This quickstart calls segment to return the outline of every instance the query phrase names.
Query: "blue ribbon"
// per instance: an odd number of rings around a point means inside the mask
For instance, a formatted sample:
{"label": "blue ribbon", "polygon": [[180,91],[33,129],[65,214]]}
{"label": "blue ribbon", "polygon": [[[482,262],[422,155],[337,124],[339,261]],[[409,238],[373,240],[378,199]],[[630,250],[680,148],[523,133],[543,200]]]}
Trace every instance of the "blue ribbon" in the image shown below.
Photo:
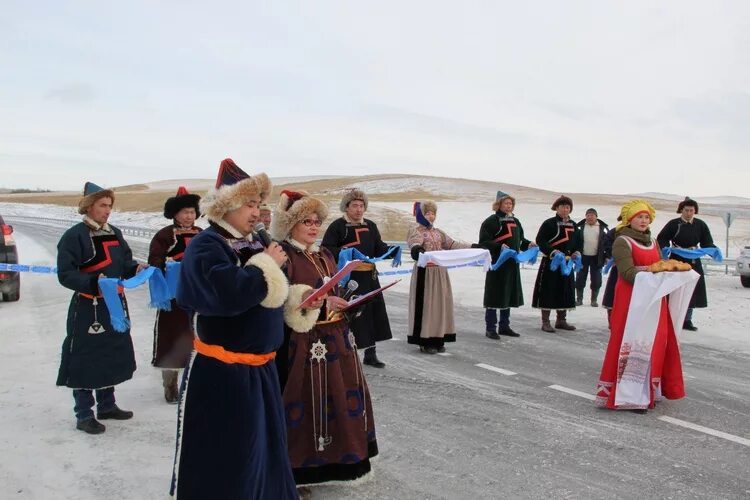
{"label": "blue ribbon", "polygon": [[566,257],[563,253],[558,251],[551,259],[550,269],[553,271],[557,271],[559,269],[563,276],[569,276],[573,271],[577,272],[582,269],[582,262],[580,256],[576,255],[567,260]]}
{"label": "blue ribbon", "polygon": [[[375,264],[385,259],[395,252],[391,265],[393,267],[397,267],[401,265],[401,255],[402,251],[400,246],[391,246],[388,251],[379,257],[372,258],[364,255],[357,249],[352,247],[343,249],[339,252],[338,264],[337,269],[340,270],[344,268],[349,261],[356,260],[361,260],[370,263]],[[342,285],[347,283],[350,278],[350,275],[346,275],[340,282]]]}
{"label": "blue ribbon", "polygon": [[57,274],[57,268],[49,266],[26,265],[18,264],[10,264],[0,263],[0,271],[25,272],[37,273],[44,274]]}
{"label": "blue ribbon", "polygon": [[503,249],[495,263],[492,264],[490,270],[495,271],[507,261],[511,259],[518,263],[526,263],[535,264],[539,253],[539,247],[531,247],[525,251],[521,252],[508,248]]}
{"label": "blue ribbon", "polygon": [[608,274],[611,269],[614,265],[614,258],[609,258],[606,262],[602,269],[602,273],[606,275],[607,274]]}
{"label": "blue ribbon", "polygon": [[717,247],[712,247],[692,249],[687,249],[675,247],[664,247],[662,250],[662,254],[665,259],[669,258],[672,253],[687,259],[698,259],[704,256],[708,256],[719,263],[723,261],[723,256],[720,249]]}
{"label": "blue ribbon", "polygon": [[176,297],[176,294],[179,283],[180,272],[181,266],[181,262],[173,261],[168,261],[166,264],[166,280],[169,292],[170,299]]}
{"label": "blue ribbon", "polygon": [[148,281],[151,300],[150,306],[164,310],[170,310],[171,306],[168,286],[164,275],[158,267],[148,267],[128,280],[123,280],[116,278],[99,278],[99,287],[109,312],[112,325],[117,332],[126,332],[131,325],[125,314],[118,292],[119,287],[131,289],[142,285]]}

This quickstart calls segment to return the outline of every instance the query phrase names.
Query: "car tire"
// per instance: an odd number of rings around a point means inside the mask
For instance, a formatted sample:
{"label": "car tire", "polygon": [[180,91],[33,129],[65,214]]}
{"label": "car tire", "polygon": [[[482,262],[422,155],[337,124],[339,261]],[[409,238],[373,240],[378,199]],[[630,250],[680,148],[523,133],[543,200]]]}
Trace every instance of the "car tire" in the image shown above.
{"label": "car tire", "polygon": [[2,294],[3,301],[6,302],[11,302],[18,301],[20,298],[20,291],[17,291],[13,293],[8,293]]}
{"label": "car tire", "polygon": [[741,283],[745,288],[750,288],[750,275],[741,275],[740,277]]}

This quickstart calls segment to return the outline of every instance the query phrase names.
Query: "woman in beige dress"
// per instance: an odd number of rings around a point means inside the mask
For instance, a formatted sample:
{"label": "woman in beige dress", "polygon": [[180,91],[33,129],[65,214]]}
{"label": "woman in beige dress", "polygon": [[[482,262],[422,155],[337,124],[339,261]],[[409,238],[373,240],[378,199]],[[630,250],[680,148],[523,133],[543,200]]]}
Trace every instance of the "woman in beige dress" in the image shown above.
{"label": "woman in beige dress", "polygon": [[444,342],[455,342],[456,337],[453,310],[452,290],[447,268],[428,263],[427,267],[417,267],[417,261],[421,252],[469,248],[470,244],[454,240],[441,230],[434,227],[433,223],[436,217],[437,206],[434,201],[419,201],[414,204],[414,213],[417,224],[409,230],[407,237],[407,245],[415,262],[411,279],[409,309],[409,330],[408,343],[419,345],[422,352],[433,354],[445,351]]}

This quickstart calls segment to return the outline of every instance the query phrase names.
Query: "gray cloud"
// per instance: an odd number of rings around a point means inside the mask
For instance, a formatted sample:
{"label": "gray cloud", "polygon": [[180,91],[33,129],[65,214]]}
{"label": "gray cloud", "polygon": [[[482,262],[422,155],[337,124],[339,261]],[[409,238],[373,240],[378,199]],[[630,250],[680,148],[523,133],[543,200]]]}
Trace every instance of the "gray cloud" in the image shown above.
{"label": "gray cloud", "polygon": [[72,82],[49,90],[44,97],[49,100],[55,100],[67,104],[82,104],[90,102],[94,100],[96,96],[96,92],[92,86],[88,84],[79,82]]}

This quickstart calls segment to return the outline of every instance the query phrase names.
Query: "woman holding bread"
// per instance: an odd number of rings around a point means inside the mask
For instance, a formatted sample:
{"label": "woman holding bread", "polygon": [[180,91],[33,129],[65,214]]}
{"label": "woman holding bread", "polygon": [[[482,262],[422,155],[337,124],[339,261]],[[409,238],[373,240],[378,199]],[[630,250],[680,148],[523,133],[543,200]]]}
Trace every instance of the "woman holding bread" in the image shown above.
{"label": "woman holding bread", "polygon": [[[632,200],[621,208],[621,221],[617,227],[612,253],[619,275],[615,286],[614,301],[611,317],[611,332],[597,388],[596,405],[613,409],[626,409],[643,413],[663,396],[669,399],[681,399],[685,394],[679,349],[666,297],[662,297],[653,343],[623,341],[636,275],[641,272],[678,271],[677,262],[662,261],[658,245],[651,235],[650,226],[655,217],[655,209],[645,200]],[[643,395],[647,404],[616,404],[616,390],[623,381],[644,387],[651,395]],[[625,370],[628,363],[650,363],[640,367],[639,373],[651,380],[632,380],[628,378],[634,365],[630,365],[630,370]]]}

